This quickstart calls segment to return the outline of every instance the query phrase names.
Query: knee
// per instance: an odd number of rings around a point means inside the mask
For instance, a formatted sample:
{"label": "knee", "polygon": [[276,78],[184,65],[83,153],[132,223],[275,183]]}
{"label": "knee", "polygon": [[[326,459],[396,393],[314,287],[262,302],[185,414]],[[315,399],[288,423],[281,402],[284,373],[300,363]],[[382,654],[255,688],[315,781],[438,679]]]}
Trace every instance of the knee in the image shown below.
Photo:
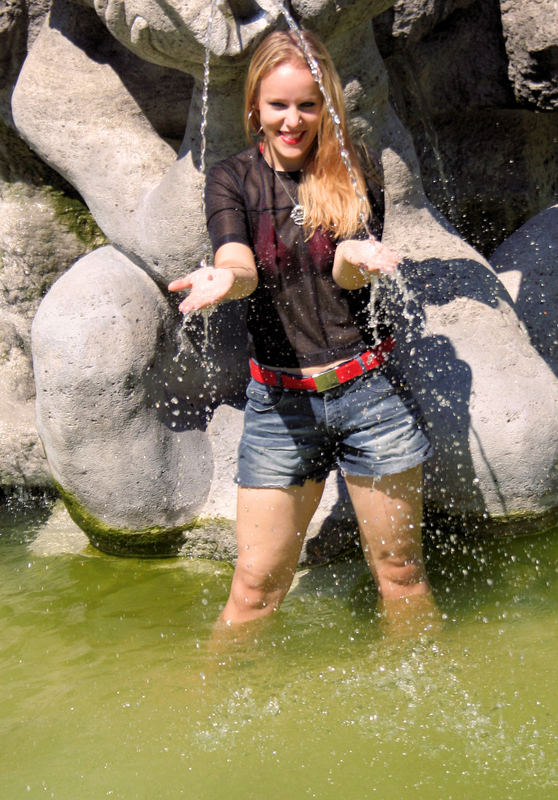
{"label": "knee", "polygon": [[250,570],[237,567],[231,588],[230,599],[237,609],[245,613],[261,616],[271,614],[278,609],[291,584],[292,576],[281,581],[268,574],[257,574]]}
{"label": "knee", "polygon": [[376,563],[376,570],[379,589],[383,595],[398,595],[411,593],[414,591],[421,592],[423,587],[428,587],[424,565],[420,557],[410,557],[400,556],[388,552],[383,557],[378,559]]}

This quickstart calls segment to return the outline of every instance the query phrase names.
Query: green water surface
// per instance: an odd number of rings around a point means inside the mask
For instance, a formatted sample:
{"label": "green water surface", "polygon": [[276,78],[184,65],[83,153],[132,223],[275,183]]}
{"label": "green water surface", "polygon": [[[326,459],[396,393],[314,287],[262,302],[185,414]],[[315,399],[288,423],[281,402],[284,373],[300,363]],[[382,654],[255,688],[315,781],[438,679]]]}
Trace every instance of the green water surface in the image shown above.
{"label": "green water surface", "polygon": [[0,524],[1,735],[0,746],[0,797],[69,800],[188,798],[199,800],[271,800],[400,798],[453,799],[480,797],[484,800],[558,797],[558,530],[530,537],[469,542],[433,539],[428,545],[428,566],[444,623],[439,633],[407,638],[389,637],[376,610],[376,591],[360,558],[351,558],[301,573],[281,612],[242,642],[216,651],[211,645],[213,623],[226,599],[231,573],[229,566],[203,561],[118,559],[87,548],[82,553],[43,556],[32,550],[37,521],[5,517]]}

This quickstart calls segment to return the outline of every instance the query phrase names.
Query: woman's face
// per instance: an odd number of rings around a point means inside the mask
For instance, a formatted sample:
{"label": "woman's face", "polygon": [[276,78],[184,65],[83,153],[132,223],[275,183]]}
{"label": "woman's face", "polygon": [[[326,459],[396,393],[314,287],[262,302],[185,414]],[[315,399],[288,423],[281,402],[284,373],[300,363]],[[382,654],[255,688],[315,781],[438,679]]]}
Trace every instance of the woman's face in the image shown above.
{"label": "woman's face", "polygon": [[264,156],[270,165],[276,169],[290,171],[301,169],[316,137],[321,117],[323,100],[319,87],[313,78],[309,68],[298,62],[281,64],[265,74],[261,81],[255,105],[258,111],[264,136]]}

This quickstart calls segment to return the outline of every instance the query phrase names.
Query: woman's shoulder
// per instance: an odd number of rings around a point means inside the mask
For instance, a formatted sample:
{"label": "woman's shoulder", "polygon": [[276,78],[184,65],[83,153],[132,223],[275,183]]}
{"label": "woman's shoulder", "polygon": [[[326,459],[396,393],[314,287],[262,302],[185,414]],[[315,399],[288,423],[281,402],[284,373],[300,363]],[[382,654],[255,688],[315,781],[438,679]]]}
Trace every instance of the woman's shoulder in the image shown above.
{"label": "woman's shoulder", "polygon": [[233,173],[240,176],[248,172],[256,166],[259,155],[257,148],[254,145],[239,152],[229,156],[214,164],[209,171],[209,175],[217,175],[220,173]]}

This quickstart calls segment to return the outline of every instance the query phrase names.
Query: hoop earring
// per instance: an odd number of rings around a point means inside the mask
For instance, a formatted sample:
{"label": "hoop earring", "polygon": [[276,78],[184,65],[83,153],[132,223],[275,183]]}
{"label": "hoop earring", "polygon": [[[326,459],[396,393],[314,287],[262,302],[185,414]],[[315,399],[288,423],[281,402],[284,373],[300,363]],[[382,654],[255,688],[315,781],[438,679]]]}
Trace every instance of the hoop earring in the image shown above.
{"label": "hoop earring", "polygon": [[[260,127],[257,131],[253,130],[252,134],[254,137],[258,137],[263,131],[263,128],[260,123]],[[247,119],[251,124],[253,119],[254,113],[254,109],[251,109],[247,115]]]}

